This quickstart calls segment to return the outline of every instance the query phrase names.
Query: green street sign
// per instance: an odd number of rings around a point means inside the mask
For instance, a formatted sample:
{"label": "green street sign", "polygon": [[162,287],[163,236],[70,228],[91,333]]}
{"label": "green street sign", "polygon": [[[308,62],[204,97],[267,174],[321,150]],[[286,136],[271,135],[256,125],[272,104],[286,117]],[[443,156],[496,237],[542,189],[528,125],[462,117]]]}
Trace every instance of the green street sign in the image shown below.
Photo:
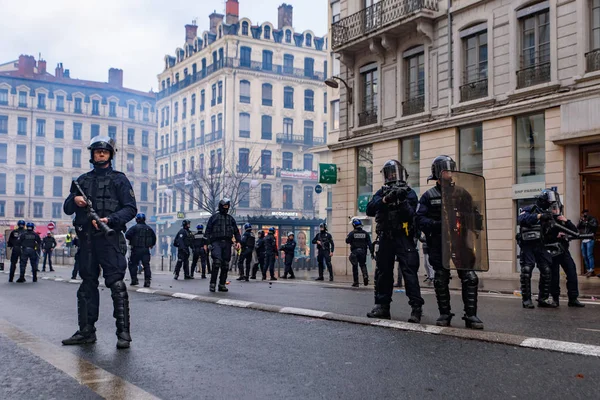
{"label": "green street sign", "polygon": [[368,194],[366,195],[359,195],[358,198],[358,211],[361,212],[366,212],[367,206],[372,196]]}
{"label": "green street sign", "polygon": [[337,184],[337,164],[331,164],[319,163],[319,183],[328,184]]}

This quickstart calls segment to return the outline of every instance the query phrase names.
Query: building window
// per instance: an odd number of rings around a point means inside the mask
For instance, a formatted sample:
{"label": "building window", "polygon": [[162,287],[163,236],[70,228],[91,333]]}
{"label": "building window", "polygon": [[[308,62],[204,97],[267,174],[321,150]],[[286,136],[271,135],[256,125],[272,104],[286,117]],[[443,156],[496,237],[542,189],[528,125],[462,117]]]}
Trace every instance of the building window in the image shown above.
{"label": "building window", "polygon": [[185,97],[182,101],[182,120],[185,120],[187,115],[187,100]]}
{"label": "building window", "polygon": [[284,90],[284,108],[291,109],[295,108],[294,107],[294,89],[291,87],[285,87]]}
{"label": "building window", "polygon": [[45,137],[46,131],[46,121],[43,119],[37,119],[36,122],[36,136],[41,137]]}
{"label": "building window", "polygon": [[146,182],[141,182],[140,193],[140,195],[141,201],[148,201],[148,183]]}
{"label": "building window", "polygon": [[222,103],[223,95],[223,85],[222,81],[219,81],[218,84],[218,95],[217,100],[218,104],[220,104]]}
{"label": "building window", "polygon": [[293,140],[293,119],[289,118],[284,118],[283,121],[283,128],[284,140]]}
{"label": "building window", "polygon": [[25,203],[24,201],[15,201],[14,204],[14,214],[15,218],[22,218],[24,217],[24,213]]}
{"label": "building window", "polygon": [[402,104],[403,115],[410,115],[420,113],[424,111],[425,97],[425,91],[424,46],[418,46],[404,52],[404,62],[406,70],[406,85],[405,100]]}
{"label": "building window", "polygon": [[250,86],[250,82],[246,80],[242,80],[241,82],[240,80],[240,102],[243,103],[250,103],[251,101]]}
{"label": "building window", "polygon": [[165,125],[168,126],[170,122],[170,107],[166,107],[165,111],[166,111]]}
{"label": "building window", "polygon": [[142,146],[147,148],[148,146],[149,148],[149,135],[148,131],[142,131]]}
{"label": "building window", "polygon": [[45,147],[43,146],[36,146],[35,161],[36,166],[44,166],[45,162]]}
{"label": "building window", "polygon": [[378,71],[376,62],[360,68],[360,76],[362,88],[362,109],[359,115],[359,126],[363,126],[377,123],[378,119]]}
{"label": "building window", "polygon": [[6,194],[6,173],[0,173],[0,194]]}
{"label": "building window", "polygon": [[285,33],[285,42],[287,43],[291,43],[292,35],[291,31],[290,30],[286,30]]}
{"label": "building window", "polygon": [[178,120],[179,108],[179,104],[180,103],[176,102],[174,104],[174,109],[173,122],[177,122]]}
{"label": "building window", "polygon": [[239,151],[239,161],[238,172],[241,173],[248,173],[251,171],[249,163],[250,161],[250,153],[249,149],[245,148],[240,148]]}
{"label": "building window", "polygon": [[174,176],[178,175],[178,163],[179,162],[175,161],[173,163],[173,174]]}
{"label": "building window", "polygon": [[46,95],[42,93],[38,93],[38,104],[37,108],[40,109],[46,109]]}
{"label": "building window", "polygon": [[308,171],[312,171],[313,169],[313,155],[311,154],[304,154],[303,159],[303,169]]}
{"label": "building window", "polygon": [[543,113],[518,117],[516,117],[516,151],[517,165],[516,169],[517,183],[545,182],[545,115]]}
{"label": "building window", "polygon": [[53,177],[53,196],[56,197],[62,197],[63,193],[63,178],[61,177],[55,177],[57,176]]}
{"label": "building window", "polygon": [[200,106],[200,110],[201,112],[205,110],[205,89],[201,90]]}
{"label": "building window", "polygon": [[97,136],[99,136],[100,132],[100,126],[96,124],[92,124],[91,127],[91,138],[93,138]]}
{"label": "building window", "polygon": [[130,172],[134,172],[134,154],[127,154],[127,171]]}
{"label": "building window", "polygon": [[307,89],[304,93],[304,110],[307,111],[314,111],[314,92],[313,90]]}
{"label": "building window", "polygon": [[326,91],[323,95],[323,100],[324,100],[323,104],[324,110],[324,114],[327,114],[327,109],[328,109],[327,105],[328,105],[327,99],[327,95]]}
{"label": "building window", "polygon": [[273,58],[273,52],[268,50],[263,50],[262,59],[262,69],[267,71],[271,71],[273,70],[273,66],[272,62]]}
{"label": "building window", "polygon": [[25,193],[25,175],[23,174],[16,174],[15,179],[15,194],[18,195],[24,195]]}
{"label": "building window", "polygon": [[293,153],[289,152],[283,152],[282,169],[287,170],[292,170],[293,168]]}
{"label": "building window", "polygon": [[80,149],[73,149],[72,152],[72,167],[75,168],[81,168],[81,160],[82,150]]}
{"label": "building window", "polygon": [[131,119],[135,119],[135,105],[131,104],[128,107],[128,117]]}
{"label": "building window", "polygon": [[271,116],[263,115],[261,119],[261,139],[266,140],[272,140],[272,118]]}
{"label": "building window", "polygon": [[128,145],[135,145],[135,129],[131,128],[128,128],[128,134],[127,136],[128,140]]}
{"label": "building window", "polygon": [[262,86],[262,105],[265,106],[272,106],[273,103],[272,96],[273,89],[272,85],[268,83],[264,83]]}
{"label": "building window", "polygon": [[61,112],[64,111],[64,100],[65,100],[64,96],[57,96],[56,99],[56,111],[57,111]]}
{"label": "building window", "polygon": [[4,115],[0,115],[0,134],[7,134],[8,132],[8,116]]}
{"label": "building window", "polygon": [[314,59],[310,58],[305,58],[304,63],[304,76],[306,77],[313,78],[314,76]]}
{"label": "building window", "polygon": [[142,173],[147,173],[149,172],[148,163],[148,156],[144,156],[143,154],[142,159],[141,167],[142,169]]}
{"label": "building window", "polygon": [[143,110],[143,120],[144,122],[148,122],[149,120],[149,109],[146,107],[144,107]]}
{"label": "building window", "polygon": [[27,92],[21,91],[19,93],[19,107],[27,107]]}
{"label": "building window", "polygon": [[75,98],[74,102],[74,112],[77,113],[82,113],[82,98]]}
{"label": "building window", "polygon": [[268,150],[262,150],[261,153],[261,174],[264,175],[272,175],[272,171],[271,162],[272,152]]}
{"label": "building window", "polygon": [[251,53],[252,51],[250,47],[245,47],[245,46],[240,48],[240,66],[243,67],[251,67]]}
{"label": "building window", "polygon": [[249,26],[248,22],[244,21],[243,23],[242,21],[242,35],[248,36],[247,35],[249,34]]}
{"label": "building window", "polygon": [[283,209],[289,210],[293,209],[293,186],[289,185],[283,185],[283,196],[282,200]]}
{"label": "building window", "polygon": [[314,209],[313,196],[314,187],[304,187],[303,204],[303,209],[307,211],[312,210]]}
{"label": "building window", "polygon": [[43,202],[34,202],[33,205],[33,217],[36,218],[43,218]]}
{"label": "building window", "polygon": [[304,138],[303,142],[305,145],[312,146],[314,141],[313,139],[314,137],[314,125],[313,121],[309,120],[305,120],[304,123]]}
{"label": "building window", "polygon": [[270,40],[271,38],[271,30],[270,26],[265,26],[264,33],[264,39]]}
{"label": "building window", "polygon": [[218,139],[219,137],[220,139],[222,134],[223,118],[223,114],[221,113],[219,113],[217,117],[217,124],[219,135]]}
{"label": "building window", "polygon": [[[359,146],[357,154],[357,163],[358,167],[357,171],[358,175],[357,179],[358,191],[358,204],[362,201],[365,205],[368,200],[373,193],[373,160],[372,145],[360,147]],[[364,212],[358,212],[364,215]],[[359,209],[360,211],[360,204]]]}
{"label": "building window", "polygon": [[340,19],[341,12],[340,9],[340,2],[341,1],[337,0],[331,3],[332,17],[332,23],[335,23],[339,21]]}
{"label": "building window", "polygon": [[37,196],[43,196],[44,194],[44,177],[42,174],[41,176],[37,175],[34,178],[34,195]]}
{"label": "building window", "polygon": [[294,70],[294,56],[290,54],[284,54],[284,62],[283,69],[285,74],[293,74]]}
{"label": "building window", "polygon": [[238,196],[239,200],[238,205],[239,208],[250,208],[250,184],[247,182],[241,182],[239,188]]}
{"label": "building window", "polygon": [[16,148],[17,150],[16,164],[26,164],[26,159],[27,161],[26,155],[27,151],[26,150],[26,145],[22,145],[18,144]]}
{"label": "building window", "polygon": [[305,43],[306,47],[312,47],[312,36],[309,34],[307,34],[305,38]]}
{"label": "building window", "polygon": [[55,138],[59,139],[63,139],[64,137],[64,121],[56,121],[55,124]]}
{"label": "building window", "polygon": [[323,125],[323,143],[327,144],[327,122],[324,122]]}
{"label": "building window", "polygon": [[473,126],[461,127],[459,130],[459,145],[460,149],[459,162],[460,171],[463,171],[481,175],[483,174],[483,161],[482,157],[483,153],[482,148],[482,124],[472,125]]}
{"label": "building window", "polygon": [[99,100],[92,100],[92,115],[99,115]]}
{"label": "building window", "polygon": [[82,124],[80,123],[73,123],[73,140],[82,140]]}
{"label": "building window", "polygon": [[591,9],[590,26],[591,30],[590,35],[590,51],[585,55],[586,59],[586,72],[590,72],[600,70],[600,0],[592,0],[591,5]]}
{"label": "building window", "polygon": [[63,165],[63,148],[55,148],[54,151],[54,166],[57,167],[62,167]]}
{"label": "building window", "polygon": [[8,89],[0,89],[0,105],[8,105]]}
{"label": "building window", "polygon": [[521,69],[517,73],[517,88],[523,88],[551,81],[550,80],[550,22],[549,17],[548,2],[543,2],[517,11],[517,18],[519,18],[521,33],[521,60],[520,65]]}
{"label": "building window", "polygon": [[4,143],[0,143],[0,164],[6,164],[7,162],[7,144]]}
{"label": "building window", "polygon": [[52,203],[52,218],[58,219],[62,217],[62,204],[60,203]]}
{"label": "building window", "polygon": [[408,174],[408,185],[414,188],[420,187],[420,136],[410,137],[412,138],[401,139],[401,162]]}
{"label": "building window", "polygon": [[249,138],[250,136],[250,114],[246,113],[240,113],[239,118],[239,125],[240,127],[239,136],[243,138]]}
{"label": "building window", "polygon": [[487,32],[486,24],[484,23],[465,30],[460,33],[461,36],[466,35],[462,38],[464,53],[463,57],[464,61],[463,84],[460,88],[461,101],[468,101],[488,96],[488,67],[487,44]]}
{"label": "building window", "polygon": [[[27,134],[27,125],[28,119],[25,117],[18,117],[18,125],[17,134],[20,135],[26,136]],[[0,117],[0,120],[1,120],[2,117]],[[0,122],[0,126],[2,123]],[[1,131],[1,127],[0,129]]]}
{"label": "building window", "polygon": [[271,198],[271,185],[269,184],[262,184],[261,187],[261,208],[269,209],[272,205]]}
{"label": "building window", "polygon": [[117,115],[116,109],[117,105],[116,102],[110,102],[109,105],[109,116],[112,117],[116,117]]}
{"label": "building window", "polygon": [[216,84],[213,84],[212,87],[212,93],[211,102],[211,106],[215,106],[216,104],[216,99],[217,93]]}
{"label": "building window", "polygon": [[115,126],[109,126],[108,129],[108,136],[112,139],[116,141],[116,137],[117,127]]}

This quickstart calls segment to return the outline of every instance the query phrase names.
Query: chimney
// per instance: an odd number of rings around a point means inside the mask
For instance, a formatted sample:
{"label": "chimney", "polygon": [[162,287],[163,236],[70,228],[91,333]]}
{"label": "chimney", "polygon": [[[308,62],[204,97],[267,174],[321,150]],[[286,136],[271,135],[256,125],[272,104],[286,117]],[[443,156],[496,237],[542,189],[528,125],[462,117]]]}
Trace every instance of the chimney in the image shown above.
{"label": "chimney", "polygon": [[214,34],[218,33],[217,32],[216,28],[219,23],[223,21],[224,16],[223,14],[219,14],[214,11],[210,16],[209,14],[210,26],[210,32]]}
{"label": "chimney", "polygon": [[63,78],[63,65],[62,63],[58,63],[56,68],[55,71],[55,77],[58,78]]}
{"label": "chimney", "polygon": [[227,0],[226,5],[226,23],[230,25],[232,24],[236,24],[239,20],[239,1],[237,0]]}
{"label": "chimney", "polygon": [[192,24],[189,24],[185,25],[185,36],[186,44],[193,45],[194,41],[194,40],[197,36],[197,32],[198,28],[194,21]]}
{"label": "chimney", "polygon": [[69,79],[70,77],[70,71],[69,69],[65,69],[63,75],[63,77]]}
{"label": "chimney", "polygon": [[293,6],[283,3],[278,9],[278,29],[282,29],[283,27],[288,26],[293,27]]}
{"label": "chimney", "polygon": [[45,60],[40,59],[38,62],[38,74],[45,75],[46,73],[47,64]]}
{"label": "chimney", "polygon": [[123,71],[122,69],[110,68],[109,71],[109,82],[108,80],[109,85],[121,88],[123,87]]}
{"label": "chimney", "polygon": [[32,77],[34,73],[35,64],[36,64],[35,60],[33,56],[24,55],[20,55],[19,58],[18,65],[18,69],[19,75]]}

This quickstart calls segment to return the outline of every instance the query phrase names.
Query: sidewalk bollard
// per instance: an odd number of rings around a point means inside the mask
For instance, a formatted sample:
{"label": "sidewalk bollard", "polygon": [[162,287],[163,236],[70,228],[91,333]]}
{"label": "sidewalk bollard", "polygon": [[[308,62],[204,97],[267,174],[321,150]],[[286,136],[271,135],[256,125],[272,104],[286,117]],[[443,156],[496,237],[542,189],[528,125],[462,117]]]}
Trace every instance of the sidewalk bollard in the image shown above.
{"label": "sidewalk bollard", "polygon": [[161,256],[161,271],[164,271],[164,256]]}
{"label": "sidewalk bollard", "polygon": [[171,272],[172,268],[172,257],[170,254],[169,259],[169,272]]}

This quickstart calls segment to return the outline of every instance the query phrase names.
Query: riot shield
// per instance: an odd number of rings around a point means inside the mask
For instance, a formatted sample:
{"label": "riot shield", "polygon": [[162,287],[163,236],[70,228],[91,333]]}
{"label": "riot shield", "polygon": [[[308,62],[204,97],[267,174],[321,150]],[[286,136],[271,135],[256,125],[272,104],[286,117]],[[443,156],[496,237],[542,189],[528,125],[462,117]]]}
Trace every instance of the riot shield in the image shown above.
{"label": "riot shield", "polygon": [[452,179],[450,184],[441,184],[442,206],[442,264],[447,269],[485,271],[489,271],[489,261],[487,237],[486,204],[486,196],[485,179],[479,175],[457,171],[452,171]]}

